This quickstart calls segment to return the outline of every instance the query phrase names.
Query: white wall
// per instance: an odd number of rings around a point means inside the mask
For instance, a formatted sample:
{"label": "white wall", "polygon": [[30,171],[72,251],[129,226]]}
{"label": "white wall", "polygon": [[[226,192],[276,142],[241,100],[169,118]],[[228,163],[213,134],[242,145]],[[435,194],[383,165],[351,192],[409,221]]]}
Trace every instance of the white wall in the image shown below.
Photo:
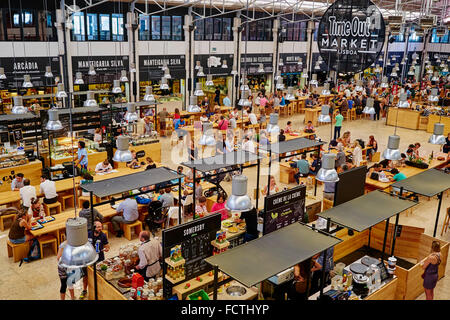
{"label": "white wall", "polygon": [[11,42],[3,41],[2,43],[1,41],[0,57],[36,57],[49,56],[58,56],[58,42]]}

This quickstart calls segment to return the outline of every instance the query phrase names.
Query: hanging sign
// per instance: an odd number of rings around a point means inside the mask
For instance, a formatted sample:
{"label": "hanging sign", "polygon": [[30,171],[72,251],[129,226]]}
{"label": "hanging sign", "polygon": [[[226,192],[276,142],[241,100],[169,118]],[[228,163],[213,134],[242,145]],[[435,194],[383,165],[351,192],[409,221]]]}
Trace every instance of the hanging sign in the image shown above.
{"label": "hanging sign", "polygon": [[[306,53],[281,53],[279,58],[283,59],[283,66],[278,67],[280,68],[282,74],[295,73],[301,73],[305,68],[306,70],[307,61],[307,57]],[[302,65],[298,64],[299,58],[303,59],[302,60]]]}
{"label": "hanging sign", "polygon": [[149,56],[145,55],[143,56],[139,56],[139,81],[160,80],[164,76],[164,72],[162,69],[163,64],[166,63],[170,71],[172,79],[184,79],[186,74],[186,70],[185,63],[186,65],[185,55],[168,55],[160,56],[153,55]]}
{"label": "hanging sign", "polygon": [[336,0],[327,10],[320,20],[318,31],[318,45],[320,53],[325,63],[331,69],[344,74],[352,74],[361,72],[371,65],[375,62],[383,47],[385,39],[385,24],[381,13],[377,6],[372,2],[368,0]]}
{"label": "hanging sign", "polygon": [[[200,61],[201,65],[203,66],[203,70],[205,74],[211,74],[216,76],[223,75],[230,75],[233,65],[233,54],[207,54],[205,55],[194,55],[194,66],[196,61]],[[223,62],[226,61],[226,68],[223,67]]]}
{"label": "hanging sign", "polygon": [[264,69],[264,73],[260,73],[262,74],[271,73],[273,72],[273,54],[259,54],[242,54],[240,59],[241,69],[241,73],[244,73],[244,70],[247,69],[247,74],[260,74],[258,70],[259,64],[263,64]]}

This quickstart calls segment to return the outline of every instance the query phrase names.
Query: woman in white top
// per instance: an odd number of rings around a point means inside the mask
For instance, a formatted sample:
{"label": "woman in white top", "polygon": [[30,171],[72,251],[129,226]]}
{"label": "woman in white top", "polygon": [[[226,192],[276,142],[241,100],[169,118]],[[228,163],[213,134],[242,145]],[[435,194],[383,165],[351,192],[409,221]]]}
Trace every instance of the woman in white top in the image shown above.
{"label": "woman in white top", "polygon": [[42,177],[41,175],[40,193],[44,193],[45,196],[43,200],[45,204],[51,204],[57,202],[58,198],[58,196],[56,190],[55,182],[47,179],[47,178],[44,174]]}
{"label": "woman in white top", "polygon": [[356,141],[355,141],[352,146],[354,149],[352,153],[352,157],[353,163],[355,166],[359,166],[361,161],[363,160],[362,157],[362,150],[358,142]]}
{"label": "woman in white top", "polygon": [[112,170],[112,166],[111,165],[106,158],[104,161],[97,164],[95,170],[96,173],[106,173],[111,171]]}
{"label": "woman in white top", "polygon": [[258,124],[258,120],[256,116],[253,112],[251,107],[250,106],[248,112],[248,117],[250,121],[251,125]]}
{"label": "woman in white top", "polygon": [[102,137],[101,130],[102,129],[98,128],[96,130],[95,128],[94,138],[94,142],[101,143],[102,141]]}

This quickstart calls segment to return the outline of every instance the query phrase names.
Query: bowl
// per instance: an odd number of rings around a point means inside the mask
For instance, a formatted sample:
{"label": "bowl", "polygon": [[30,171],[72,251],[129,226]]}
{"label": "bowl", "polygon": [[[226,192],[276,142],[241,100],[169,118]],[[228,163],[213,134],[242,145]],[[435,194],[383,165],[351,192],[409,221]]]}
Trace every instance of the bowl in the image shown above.
{"label": "bowl", "polygon": [[226,289],[227,294],[229,294],[231,296],[241,296],[245,294],[246,294],[247,290],[244,287],[240,286],[231,286]]}

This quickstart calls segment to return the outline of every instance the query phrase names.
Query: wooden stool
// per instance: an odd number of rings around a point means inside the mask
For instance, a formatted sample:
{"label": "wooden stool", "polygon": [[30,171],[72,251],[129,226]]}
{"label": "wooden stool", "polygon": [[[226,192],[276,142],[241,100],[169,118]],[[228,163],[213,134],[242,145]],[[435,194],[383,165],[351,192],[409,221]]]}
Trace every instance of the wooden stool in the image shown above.
{"label": "wooden stool", "polygon": [[57,214],[61,213],[61,203],[57,201],[58,202],[56,202],[52,204],[47,204],[45,203],[43,204],[45,213],[46,213],[46,216],[50,216],[51,210],[55,208],[57,212]]}
{"label": "wooden stool", "polygon": [[51,235],[44,235],[38,238],[38,240],[40,245],[40,249],[41,259],[43,258],[43,246],[47,244],[51,244],[53,248],[53,250],[56,256],[58,251],[57,243],[57,239],[55,236]]}
{"label": "wooden stool", "polygon": [[[78,199],[78,207],[81,208],[82,208],[82,205],[84,201],[90,201],[90,196],[79,196]],[[95,203],[95,199],[94,197],[94,201]]]}
{"label": "wooden stool", "polygon": [[112,223],[108,221],[109,222],[105,222],[101,225],[103,225],[103,230],[105,230],[105,229],[109,231],[107,232],[113,232],[113,230]]}
{"label": "wooden stool", "polygon": [[288,108],[287,110],[287,114],[288,116],[292,116],[294,113],[294,103],[290,103],[287,107]]}
{"label": "wooden stool", "polygon": [[367,160],[363,160],[362,162],[361,160],[359,166],[367,166]]}
{"label": "wooden stool", "polygon": [[[62,207],[62,211],[65,211],[67,207],[68,208],[73,208],[74,206],[74,195],[72,194],[68,194],[64,195],[60,195],[59,198],[59,202],[60,202]],[[67,201],[68,201],[68,205],[66,206]]]}
{"label": "wooden stool", "polygon": [[20,261],[22,259],[27,257],[28,256],[29,248],[29,242],[27,241],[23,243],[19,244],[14,244],[8,240],[7,241],[7,247],[8,257],[13,257],[13,261],[16,262]]}
{"label": "wooden stool", "polygon": [[356,120],[356,109],[354,108],[353,107],[350,111],[350,120]]}
{"label": "wooden stool", "polygon": [[450,223],[450,207],[448,208],[447,209],[447,214],[444,220],[443,229],[442,227],[441,236],[442,236],[445,231],[446,233]]}
{"label": "wooden stool", "polygon": [[4,215],[0,216],[0,230],[3,231],[4,231],[4,220],[9,219],[10,219],[14,220],[15,214],[7,214],[9,215]]}
{"label": "wooden stool", "polygon": [[327,199],[323,199],[322,206],[322,212],[329,209],[333,207],[333,201]]}
{"label": "wooden stool", "polygon": [[107,229],[102,229],[102,231],[108,238],[109,234],[109,233]]}
{"label": "wooden stool", "polygon": [[138,220],[131,224],[125,224],[124,222],[123,227],[124,237],[129,240],[131,241],[131,229],[134,228],[136,234],[138,235],[142,230],[143,226],[141,221]]}

